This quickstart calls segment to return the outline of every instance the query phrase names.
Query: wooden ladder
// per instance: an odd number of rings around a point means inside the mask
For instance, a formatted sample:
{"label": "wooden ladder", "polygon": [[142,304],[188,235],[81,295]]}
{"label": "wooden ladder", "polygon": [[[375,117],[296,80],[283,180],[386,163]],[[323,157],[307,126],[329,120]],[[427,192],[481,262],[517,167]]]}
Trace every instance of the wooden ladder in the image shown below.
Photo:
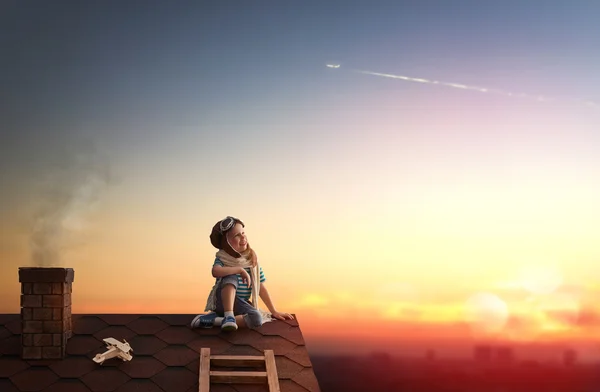
{"label": "wooden ladder", "polygon": [[[255,383],[268,383],[270,392],[280,392],[279,383],[274,354],[273,350],[264,350],[264,355],[260,356],[226,355],[210,355],[210,348],[201,348],[199,376],[199,392],[210,392],[210,383],[242,384]],[[224,367],[247,368],[262,368],[264,365],[265,371],[225,371],[211,370],[211,365]]]}

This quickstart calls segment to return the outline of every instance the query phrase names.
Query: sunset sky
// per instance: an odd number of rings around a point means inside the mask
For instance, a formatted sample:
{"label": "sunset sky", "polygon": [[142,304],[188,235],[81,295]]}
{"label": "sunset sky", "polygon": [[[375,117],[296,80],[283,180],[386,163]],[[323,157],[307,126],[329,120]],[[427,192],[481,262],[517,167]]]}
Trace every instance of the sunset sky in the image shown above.
{"label": "sunset sky", "polygon": [[4,2],[0,7],[1,81],[0,206],[0,313],[19,312],[18,266],[61,266],[75,268],[73,313],[201,313],[214,279],[209,275],[215,251],[207,238],[214,223],[229,214],[244,219],[251,246],[256,250],[277,308],[297,314],[308,343],[331,339],[462,339],[494,336],[518,341],[597,340],[600,321],[600,49],[599,4],[586,1],[303,1],[301,2],[122,2]]}

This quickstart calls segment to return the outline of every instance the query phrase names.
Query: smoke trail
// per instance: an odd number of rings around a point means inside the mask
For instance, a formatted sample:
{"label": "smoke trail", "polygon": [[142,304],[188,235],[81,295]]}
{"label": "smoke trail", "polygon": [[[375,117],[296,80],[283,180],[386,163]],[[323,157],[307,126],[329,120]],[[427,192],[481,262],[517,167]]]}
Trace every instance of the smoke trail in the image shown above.
{"label": "smoke trail", "polygon": [[30,241],[32,263],[36,266],[58,266],[61,262],[60,257],[64,250],[74,245],[74,241],[78,240],[76,234],[81,233],[87,226],[87,215],[97,205],[103,190],[110,182],[111,178],[107,161],[96,149],[89,140],[82,144],[72,140],[67,149],[61,157],[58,165],[47,170],[45,181],[39,184],[41,188],[41,192],[33,222]]}
{"label": "smoke trail", "polygon": [[[406,76],[373,72],[361,70],[353,69],[353,71],[364,74],[403,80],[412,82],[425,83],[437,85],[441,85],[454,88],[474,91],[511,97],[516,97],[528,99],[531,99],[542,102],[553,101],[558,100],[555,98],[551,98],[540,95],[534,95],[522,93],[515,93],[501,90],[482,87],[472,86],[462,84],[445,82],[420,78],[415,78]],[[600,108],[600,104],[589,100],[570,100],[576,103],[583,104],[589,107],[596,108]]]}

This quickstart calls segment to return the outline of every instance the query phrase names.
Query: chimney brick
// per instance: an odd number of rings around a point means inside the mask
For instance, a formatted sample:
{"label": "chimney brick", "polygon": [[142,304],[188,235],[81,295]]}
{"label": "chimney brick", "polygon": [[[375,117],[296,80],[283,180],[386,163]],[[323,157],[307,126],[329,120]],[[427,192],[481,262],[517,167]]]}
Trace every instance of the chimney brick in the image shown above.
{"label": "chimney brick", "polygon": [[33,283],[33,294],[51,294],[52,292],[52,284],[48,283]]}
{"label": "chimney brick", "polygon": [[53,283],[52,286],[52,294],[63,294],[65,285],[65,283]]}
{"label": "chimney brick", "polygon": [[22,335],[22,345],[25,346],[33,346],[33,334],[29,334],[25,333],[23,334]]}
{"label": "chimney brick", "polygon": [[46,333],[60,333],[62,332],[64,327],[67,322],[66,320],[61,320],[57,321],[44,321],[43,324],[43,332]]}
{"label": "chimney brick", "polygon": [[25,333],[42,333],[43,331],[43,323],[44,322],[40,321],[30,320],[32,321],[22,321],[22,332]]}
{"label": "chimney brick", "polygon": [[26,321],[34,319],[33,318],[33,308],[21,308],[21,317],[22,321]]}
{"label": "chimney brick", "polygon": [[53,337],[53,341],[52,346],[62,346],[63,341],[66,341],[65,337],[64,339],[64,334],[53,334],[52,337]]}
{"label": "chimney brick", "polygon": [[42,320],[40,321],[47,320],[52,320],[53,318],[53,309],[51,308],[33,308],[33,320]]}
{"label": "chimney brick", "polygon": [[53,335],[51,334],[34,334],[33,337],[33,346],[38,346],[42,347],[53,346]]}
{"label": "chimney brick", "polygon": [[71,293],[67,293],[63,294],[63,307],[70,307],[71,305]]}
{"label": "chimney brick", "polygon": [[68,339],[72,336],[71,303],[72,283],[74,279],[74,271],[70,268],[37,268],[21,267],[19,271],[19,279],[22,285],[21,291],[22,359],[62,359],[66,354],[66,347]]}
{"label": "chimney brick", "polygon": [[42,296],[40,295],[22,295],[21,298],[21,307],[26,308],[41,307],[42,305]]}
{"label": "chimney brick", "polygon": [[25,359],[42,359],[42,347],[23,347],[22,352],[22,357]]}
{"label": "chimney brick", "polygon": [[43,307],[50,308],[59,308],[63,306],[63,302],[64,300],[63,295],[46,295],[44,296],[43,297]]}
{"label": "chimney brick", "polygon": [[64,352],[65,350],[61,347],[47,346],[49,347],[42,347],[42,359],[59,359],[64,357]]}
{"label": "chimney brick", "polygon": [[53,308],[52,311],[53,311],[53,315],[52,320],[62,320],[64,312],[64,308]]}

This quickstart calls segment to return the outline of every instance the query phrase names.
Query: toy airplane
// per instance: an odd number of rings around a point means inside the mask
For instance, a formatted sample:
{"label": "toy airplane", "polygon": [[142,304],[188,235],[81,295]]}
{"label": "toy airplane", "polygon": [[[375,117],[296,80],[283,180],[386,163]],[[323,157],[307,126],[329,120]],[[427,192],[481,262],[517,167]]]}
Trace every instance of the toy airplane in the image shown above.
{"label": "toy airplane", "polygon": [[107,338],[102,340],[107,344],[107,351],[101,354],[98,354],[93,358],[94,362],[101,364],[106,360],[114,357],[118,357],[124,361],[129,361],[133,358],[131,354],[133,350],[129,344],[124,338],[123,343],[113,338]]}

